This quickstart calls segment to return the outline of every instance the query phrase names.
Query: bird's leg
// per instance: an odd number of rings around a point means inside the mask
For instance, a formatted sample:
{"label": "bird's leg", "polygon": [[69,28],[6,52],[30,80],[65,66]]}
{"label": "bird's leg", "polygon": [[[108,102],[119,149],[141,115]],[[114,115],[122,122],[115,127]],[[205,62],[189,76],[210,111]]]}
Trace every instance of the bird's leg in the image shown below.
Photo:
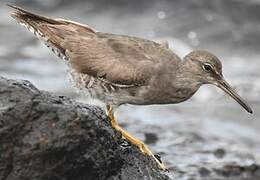
{"label": "bird's leg", "polygon": [[117,122],[117,121],[114,116],[113,109],[111,105],[107,105],[107,112],[111,122],[112,127],[121,133],[123,137],[139,148],[141,152],[150,156],[157,162],[159,166],[162,170],[166,170],[165,166],[164,165],[161,161],[157,159],[150,149],[141,141],[136,138],[127,132],[121,127],[119,125]]}

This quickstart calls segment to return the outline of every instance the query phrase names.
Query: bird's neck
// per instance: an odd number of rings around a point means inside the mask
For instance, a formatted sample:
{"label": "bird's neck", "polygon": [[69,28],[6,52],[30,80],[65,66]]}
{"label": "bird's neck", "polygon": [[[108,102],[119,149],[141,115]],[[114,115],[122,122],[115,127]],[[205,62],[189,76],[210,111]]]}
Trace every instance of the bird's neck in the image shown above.
{"label": "bird's neck", "polygon": [[196,80],[196,78],[191,72],[186,69],[186,67],[180,67],[177,72],[175,80],[172,85],[174,87],[176,95],[178,95],[181,97],[183,101],[189,99],[199,88],[202,84],[201,82]]}

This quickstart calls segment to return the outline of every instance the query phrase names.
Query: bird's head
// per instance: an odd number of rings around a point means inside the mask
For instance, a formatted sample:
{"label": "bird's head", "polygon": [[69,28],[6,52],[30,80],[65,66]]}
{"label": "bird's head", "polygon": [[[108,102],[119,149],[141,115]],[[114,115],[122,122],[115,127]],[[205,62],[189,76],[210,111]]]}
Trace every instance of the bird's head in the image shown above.
{"label": "bird's head", "polygon": [[211,53],[206,51],[198,50],[199,51],[194,51],[185,56],[184,59],[185,68],[191,76],[202,84],[212,84],[218,87],[228,94],[250,113],[254,112],[252,110],[245,102],[232,88],[225,80],[222,73],[222,65],[220,61],[216,56]]}

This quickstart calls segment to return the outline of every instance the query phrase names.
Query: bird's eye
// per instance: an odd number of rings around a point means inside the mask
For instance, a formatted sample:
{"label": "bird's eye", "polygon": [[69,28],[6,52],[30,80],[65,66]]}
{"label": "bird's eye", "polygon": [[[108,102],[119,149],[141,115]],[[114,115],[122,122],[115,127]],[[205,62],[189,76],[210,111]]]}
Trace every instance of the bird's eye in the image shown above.
{"label": "bird's eye", "polygon": [[202,65],[202,68],[206,71],[208,72],[212,70],[212,66],[210,64],[206,63]]}

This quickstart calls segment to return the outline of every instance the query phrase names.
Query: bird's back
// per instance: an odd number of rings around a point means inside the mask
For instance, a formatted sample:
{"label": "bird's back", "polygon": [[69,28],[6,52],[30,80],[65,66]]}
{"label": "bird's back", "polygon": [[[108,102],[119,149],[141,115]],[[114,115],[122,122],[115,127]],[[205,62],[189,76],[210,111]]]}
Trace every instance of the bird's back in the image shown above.
{"label": "bird's back", "polygon": [[[80,89],[87,89],[94,96],[104,101],[110,101],[116,104],[129,103],[142,104],[143,98],[138,97],[138,90],[145,86],[148,86],[154,77],[159,76],[164,73],[170,73],[176,69],[177,65],[180,61],[180,58],[162,44],[140,38],[135,37],[98,32],[85,25],[62,19],[54,19],[37,15],[16,7],[12,7],[16,9],[12,15],[19,23],[25,26],[38,37],[60,57],[68,61],[72,68],[71,73],[74,81]],[[130,99],[134,99],[132,103]]]}

